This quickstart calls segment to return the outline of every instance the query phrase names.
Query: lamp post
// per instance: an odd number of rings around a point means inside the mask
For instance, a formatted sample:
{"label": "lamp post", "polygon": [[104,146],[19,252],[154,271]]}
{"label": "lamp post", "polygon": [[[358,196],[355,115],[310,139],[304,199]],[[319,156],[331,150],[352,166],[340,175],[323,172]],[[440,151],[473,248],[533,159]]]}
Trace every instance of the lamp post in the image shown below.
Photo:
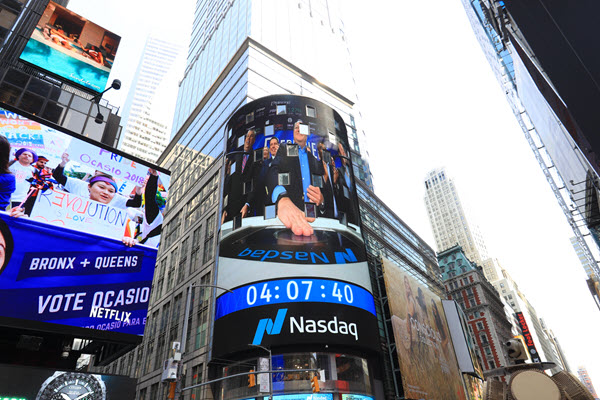
{"label": "lamp post", "polygon": [[102,92],[94,96],[91,100],[91,101],[95,103],[97,107],[97,114],[95,118],[95,123],[100,124],[104,121],[104,117],[103,116],[100,112],[99,104],[100,100],[102,97],[102,95],[111,89],[119,90],[121,87],[121,81],[118,79],[114,79],[111,85],[111,86],[106,89]]}
{"label": "lamp post", "polygon": [[269,378],[269,400],[272,400],[272,392],[273,394],[272,385],[272,354],[271,349],[261,345],[252,344],[248,344],[248,346],[252,347],[256,347],[262,349],[267,352],[269,353],[269,374],[268,372]]}

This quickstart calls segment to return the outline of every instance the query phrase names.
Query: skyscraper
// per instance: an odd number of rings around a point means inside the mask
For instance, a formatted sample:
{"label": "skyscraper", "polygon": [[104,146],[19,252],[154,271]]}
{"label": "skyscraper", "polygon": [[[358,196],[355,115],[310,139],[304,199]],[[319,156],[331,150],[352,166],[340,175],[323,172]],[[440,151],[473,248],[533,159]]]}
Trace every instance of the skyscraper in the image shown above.
{"label": "skyscraper", "polygon": [[155,162],[167,145],[170,139],[170,122],[171,114],[166,110],[159,109],[162,103],[158,97],[161,93],[161,85],[167,76],[177,74],[174,70],[176,60],[182,49],[180,45],[168,42],[157,37],[149,36],[146,42],[124,106],[123,117],[126,122],[120,140],[119,148],[128,153],[149,161]]}
{"label": "skyscraper", "polygon": [[484,241],[479,229],[467,215],[462,205],[454,182],[447,174],[444,168],[437,168],[428,173],[425,179],[425,203],[435,240],[438,253],[459,244],[462,248],[468,259],[483,267],[484,273],[487,279],[492,283],[499,278],[497,261],[488,256]]}
{"label": "skyscraper", "polygon": [[[346,38],[340,12],[341,1],[322,0],[278,1],[222,0],[218,1],[198,0],[186,70],[180,87],[173,127],[173,138],[158,162],[172,172],[168,207],[163,225],[163,239],[158,260],[144,341],[135,352],[105,368],[106,372],[131,374],[139,378],[139,399],[166,397],[166,386],[161,381],[162,364],[172,353],[172,343],[186,338],[182,360],[186,373],[180,383],[181,387],[189,387],[224,373],[223,366],[231,365],[231,360],[216,360],[211,356],[215,290],[206,286],[216,282],[215,249],[219,223],[219,196],[227,122],[234,112],[250,101],[272,94],[295,94],[310,97],[328,105],[340,114],[346,126],[354,175],[359,181],[356,186],[365,227],[369,266],[379,280],[376,296],[385,297],[379,256],[384,255],[411,271],[418,281],[438,295],[443,293],[434,252],[374,195],[354,88]],[[402,396],[402,380],[394,366],[398,364],[393,335],[387,322],[388,333],[378,332],[388,352],[376,366],[372,386],[377,398],[398,398]],[[206,386],[183,391],[182,397],[198,399],[221,395]],[[239,389],[246,389],[247,382],[235,382]],[[249,353],[263,355],[260,350],[248,349]],[[364,363],[357,367],[362,370],[368,366]],[[188,292],[190,307],[185,306]],[[333,362],[344,355],[333,356]]]}
{"label": "skyscraper", "polygon": [[583,366],[579,366],[577,370],[577,374],[579,379],[585,386],[590,392],[594,398],[594,399],[598,399],[599,398],[596,392],[590,377],[589,376],[587,369]]}
{"label": "skyscraper", "polygon": [[593,17],[600,11],[599,3],[585,0],[575,8],[569,7],[567,3],[542,0],[535,2],[479,0],[463,0],[463,5],[476,36],[492,69],[503,89],[515,116],[580,246],[581,253],[587,260],[597,283],[600,270],[591,253],[589,246],[599,247],[600,210],[597,201],[600,187],[598,159],[600,148],[595,131],[598,119],[597,106],[600,102],[600,90],[597,84],[600,70],[596,52],[597,37],[588,30],[594,29]]}
{"label": "skyscraper", "polygon": [[495,288],[487,281],[479,267],[469,260],[459,245],[438,253],[438,260],[448,298],[454,299],[464,311],[476,340],[477,350],[483,369],[487,370],[510,365],[510,363],[503,344],[513,337],[511,330],[511,323],[505,310],[505,304]]}
{"label": "skyscraper", "polygon": [[492,283],[498,292],[512,308],[515,314],[522,313],[525,320],[530,331],[532,339],[539,357],[544,361],[556,362],[557,367],[551,371],[554,373],[562,369],[567,371],[569,366],[561,362],[567,358],[559,347],[557,347],[558,341],[554,335],[550,336],[546,333],[552,332],[538,315],[535,309],[506,270],[502,269],[502,278]]}

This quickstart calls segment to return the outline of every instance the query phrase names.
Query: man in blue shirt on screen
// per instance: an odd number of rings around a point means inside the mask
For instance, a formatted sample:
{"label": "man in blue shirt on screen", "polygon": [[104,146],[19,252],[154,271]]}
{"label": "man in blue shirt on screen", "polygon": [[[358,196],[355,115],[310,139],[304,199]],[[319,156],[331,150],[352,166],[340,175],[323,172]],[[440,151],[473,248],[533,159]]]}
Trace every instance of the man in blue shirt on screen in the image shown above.
{"label": "man in blue shirt on screen", "polygon": [[317,160],[307,145],[308,137],[308,127],[299,120],[294,125],[294,144],[281,145],[269,171],[268,183],[271,196],[271,201],[277,205],[277,216],[286,227],[291,229],[294,234],[308,236],[313,235],[313,230],[309,223],[315,219],[305,216],[305,203],[314,203],[321,214],[325,209],[324,197],[319,187],[313,186],[312,181],[313,176],[323,176],[324,172],[322,163]]}

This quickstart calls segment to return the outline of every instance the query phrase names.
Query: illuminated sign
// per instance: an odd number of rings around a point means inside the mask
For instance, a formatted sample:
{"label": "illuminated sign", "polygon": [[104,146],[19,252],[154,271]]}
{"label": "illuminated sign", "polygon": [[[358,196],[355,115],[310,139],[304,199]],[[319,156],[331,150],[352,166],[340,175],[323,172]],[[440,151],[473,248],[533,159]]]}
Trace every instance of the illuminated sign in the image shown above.
{"label": "illuminated sign", "polygon": [[217,293],[213,351],[217,356],[247,350],[250,343],[268,346],[321,343],[343,345],[372,350],[378,349],[376,314],[364,244],[361,234],[356,192],[344,120],[333,110],[320,102],[305,97],[278,95],[255,100],[241,108],[228,122],[222,198],[221,229],[217,277],[217,286],[230,290]]}
{"label": "illuminated sign", "polygon": [[517,320],[521,329],[522,335],[526,346],[530,355],[532,362],[541,362],[541,359],[538,353],[526,320],[522,312],[517,312],[516,314]]}
{"label": "illuminated sign", "polygon": [[0,385],[2,389],[0,400],[12,400],[81,399],[116,400],[135,397],[136,379],[123,376],[93,374],[77,371],[64,371],[33,367],[27,367],[12,365],[0,365]]}
{"label": "illuminated sign", "polygon": [[[162,212],[170,179],[167,173],[157,171],[157,167],[133,160],[122,154],[12,113],[2,110],[5,119],[24,122],[26,126],[37,126],[36,134],[41,138],[34,147],[22,147],[20,142],[10,142],[11,131],[3,132],[11,144],[11,170],[14,175],[15,187],[5,200],[4,209],[9,205],[10,212],[0,212],[0,239],[5,249],[3,264],[0,268],[0,303],[14,305],[0,309],[0,317],[64,325],[101,331],[143,335],[161,230]],[[96,164],[86,163],[87,159],[99,160]],[[101,162],[104,168],[97,169]]]}
{"label": "illuminated sign", "polygon": [[26,62],[72,82],[82,87],[98,92],[102,92],[106,86],[120,41],[120,37],[50,0],[20,57],[22,61]]}
{"label": "illuminated sign", "polygon": [[342,394],[342,400],[373,400],[373,397],[357,394]]}

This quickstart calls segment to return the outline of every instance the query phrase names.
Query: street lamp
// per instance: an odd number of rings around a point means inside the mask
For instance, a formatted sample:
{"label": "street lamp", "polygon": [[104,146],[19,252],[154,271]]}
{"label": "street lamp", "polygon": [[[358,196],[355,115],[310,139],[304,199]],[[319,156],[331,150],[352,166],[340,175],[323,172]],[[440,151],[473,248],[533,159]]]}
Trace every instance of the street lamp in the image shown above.
{"label": "street lamp", "polygon": [[271,349],[261,345],[252,344],[248,344],[248,346],[252,347],[256,347],[262,349],[267,352],[269,353],[269,374],[268,372],[269,378],[269,400],[272,400],[272,392],[273,394],[272,385],[272,354]]}
{"label": "street lamp", "polygon": [[105,93],[111,89],[119,90],[121,87],[121,81],[118,79],[114,79],[111,85],[111,86],[106,89],[102,92],[94,96],[91,100],[91,101],[95,103],[97,107],[97,114],[95,118],[95,123],[100,124],[104,121],[104,117],[103,116],[100,112],[99,103],[102,96]]}

